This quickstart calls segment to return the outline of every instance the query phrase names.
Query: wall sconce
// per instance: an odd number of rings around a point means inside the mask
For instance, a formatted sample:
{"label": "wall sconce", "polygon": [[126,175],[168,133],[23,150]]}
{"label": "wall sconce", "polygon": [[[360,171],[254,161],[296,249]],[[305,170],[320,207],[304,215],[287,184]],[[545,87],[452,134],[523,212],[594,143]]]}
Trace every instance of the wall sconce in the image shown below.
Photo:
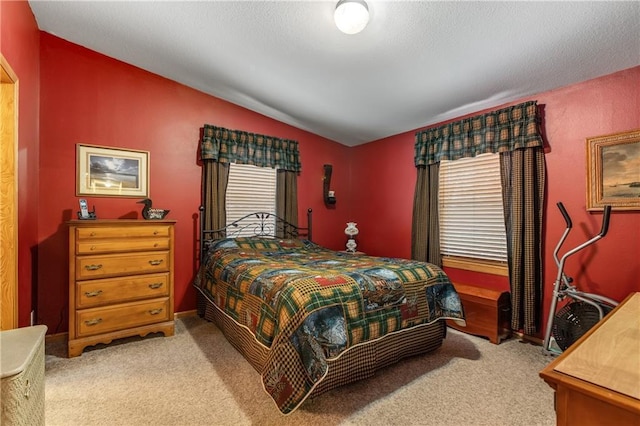
{"label": "wall sconce", "polygon": [[330,186],[332,170],[332,165],[326,164],[324,166],[323,189],[323,193],[324,201],[326,205],[333,205],[336,203],[335,192],[330,190]]}

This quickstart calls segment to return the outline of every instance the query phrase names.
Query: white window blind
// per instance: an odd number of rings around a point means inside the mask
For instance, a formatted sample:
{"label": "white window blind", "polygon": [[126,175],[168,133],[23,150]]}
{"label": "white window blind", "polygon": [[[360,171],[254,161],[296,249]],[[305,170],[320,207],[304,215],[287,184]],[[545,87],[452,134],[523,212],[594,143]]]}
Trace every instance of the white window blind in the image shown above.
{"label": "white window blind", "polygon": [[[269,167],[259,167],[252,165],[231,163],[226,195],[227,225],[249,214],[256,212],[265,212],[273,214],[268,226],[271,236],[275,234],[276,185],[276,176],[277,170]],[[240,233],[233,236],[253,236],[257,231],[255,227],[250,226],[242,229]],[[256,224],[261,222],[257,219],[250,222]],[[249,222],[243,221],[244,226]]]}
{"label": "white window blind", "polygon": [[501,187],[499,154],[483,154],[472,158],[464,158],[453,161],[444,161],[440,162],[439,185],[440,245],[442,255],[505,262],[507,261],[506,237]]}

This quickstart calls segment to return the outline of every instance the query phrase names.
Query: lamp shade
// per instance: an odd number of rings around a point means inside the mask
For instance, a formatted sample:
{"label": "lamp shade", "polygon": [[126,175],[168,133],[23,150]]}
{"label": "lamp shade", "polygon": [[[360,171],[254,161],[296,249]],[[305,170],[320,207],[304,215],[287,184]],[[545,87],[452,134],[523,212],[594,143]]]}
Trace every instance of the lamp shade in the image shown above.
{"label": "lamp shade", "polygon": [[343,33],[350,34],[354,34],[358,33],[364,29],[368,23],[369,19],[369,14],[368,7],[365,1],[361,0],[340,0],[337,4],[334,14],[334,18],[336,25]]}

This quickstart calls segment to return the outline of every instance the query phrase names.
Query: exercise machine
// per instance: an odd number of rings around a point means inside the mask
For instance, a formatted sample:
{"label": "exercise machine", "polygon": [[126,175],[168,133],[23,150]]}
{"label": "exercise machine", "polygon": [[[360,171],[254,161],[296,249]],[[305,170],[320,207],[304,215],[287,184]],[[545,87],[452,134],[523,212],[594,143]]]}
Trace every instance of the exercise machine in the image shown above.
{"label": "exercise machine", "polygon": [[[568,251],[560,257],[558,255],[561,247],[572,229],[572,220],[562,203],[558,201],[557,205],[566,223],[566,228],[559,241],[554,251],[554,257],[558,270],[554,286],[547,325],[543,345],[543,353],[548,355],[559,354],[570,346],[599,321],[619,303],[614,300],[597,294],[580,291],[574,283],[572,278],[563,273],[566,261],[569,257],[591,245],[604,237],[608,231],[611,208],[610,204],[604,207],[601,231],[596,235],[585,242]],[[572,299],[557,312],[558,302],[567,298]]]}

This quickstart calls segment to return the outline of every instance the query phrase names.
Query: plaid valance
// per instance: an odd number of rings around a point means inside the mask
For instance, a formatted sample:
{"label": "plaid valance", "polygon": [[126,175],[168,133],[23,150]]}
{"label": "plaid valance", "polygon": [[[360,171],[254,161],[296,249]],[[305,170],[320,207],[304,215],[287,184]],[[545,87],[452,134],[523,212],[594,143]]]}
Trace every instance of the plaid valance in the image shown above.
{"label": "plaid valance", "polygon": [[206,124],[205,123],[201,147],[201,158],[205,161],[209,160],[224,163],[250,164],[262,167],[269,167],[298,172],[302,169],[299,157],[298,141],[283,139],[236,130],[231,130]]}
{"label": "plaid valance", "polygon": [[480,154],[512,151],[516,149],[543,146],[543,142],[539,130],[539,122],[537,106],[537,100],[524,103],[454,122],[438,127],[417,132],[415,138],[415,154],[414,161],[416,167],[438,163],[442,160],[454,160],[465,157],[473,157]]}

